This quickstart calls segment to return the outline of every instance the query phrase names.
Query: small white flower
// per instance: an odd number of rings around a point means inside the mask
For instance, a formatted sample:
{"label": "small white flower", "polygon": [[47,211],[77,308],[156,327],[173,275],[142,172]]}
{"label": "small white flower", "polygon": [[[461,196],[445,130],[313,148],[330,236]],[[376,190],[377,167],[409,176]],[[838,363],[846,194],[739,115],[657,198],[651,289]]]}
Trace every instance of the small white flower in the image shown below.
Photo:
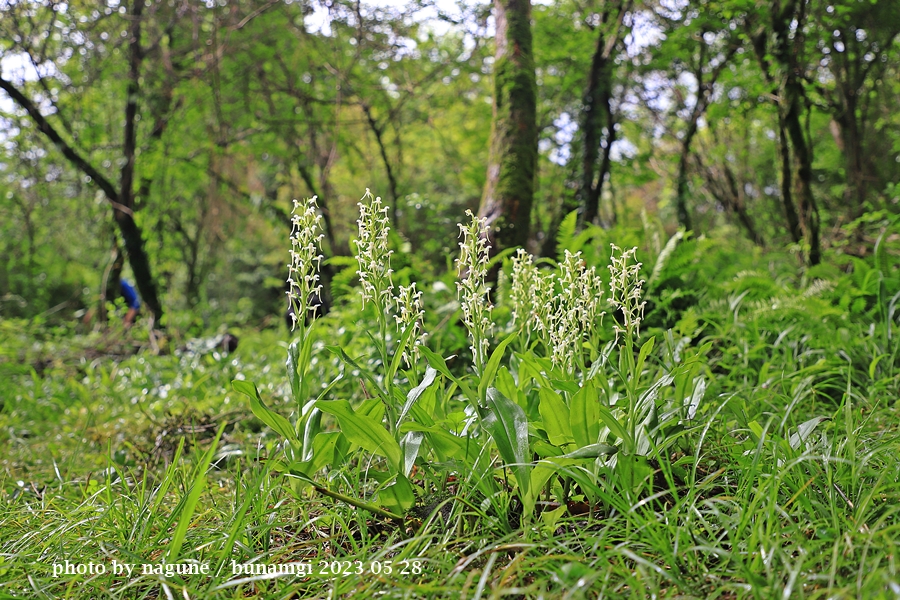
{"label": "small white flower", "polygon": [[611,274],[610,285],[610,302],[613,306],[622,311],[624,330],[617,325],[615,325],[616,333],[630,333],[639,334],[639,327],[643,317],[643,312],[646,302],[641,302],[643,280],[638,279],[642,263],[635,262],[637,249],[636,247],[624,251],[612,243],[612,249],[611,263],[609,269]]}
{"label": "small white flower", "polygon": [[460,278],[457,282],[457,288],[463,313],[463,318],[472,342],[471,348],[476,369],[480,373],[485,364],[490,343],[490,335],[493,325],[491,318],[492,305],[486,297],[485,282],[488,270],[490,246],[487,241],[487,220],[476,216],[469,209],[465,213],[471,218],[468,225],[458,224],[463,239],[460,243],[460,256],[457,261],[458,273]]}
{"label": "small white flower", "polygon": [[540,284],[538,280],[542,277],[539,271],[533,264],[533,256],[520,247],[512,259],[512,274],[510,288],[510,299],[512,306],[513,324],[522,329],[533,326],[537,309],[536,302],[538,298],[535,291]]}
{"label": "small white flower", "polygon": [[411,363],[410,356],[418,356],[420,347],[424,342],[426,335],[423,330],[424,312],[421,301],[422,292],[416,290],[416,283],[414,282],[409,286],[399,286],[396,301],[398,313],[394,316],[400,335],[409,327],[413,327],[413,331],[410,338],[412,345],[411,352],[404,352],[403,357],[408,367]]}
{"label": "small white flower", "polygon": [[315,315],[315,309],[310,304],[311,296],[321,293],[318,271],[322,257],[318,250],[324,235],[321,231],[322,218],[318,211],[317,198],[315,196],[304,203],[293,199],[291,243],[290,257],[291,261],[288,265],[289,274],[287,280],[289,288],[287,294],[293,310],[293,329],[302,315],[310,311]]}
{"label": "small white flower", "polygon": [[363,307],[370,300],[383,313],[389,312],[393,299],[393,285],[391,277],[390,257],[392,253],[388,247],[388,237],[390,229],[387,207],[383,205],[380,197],[373,197],[368,188],[359,205],[360,217],[358,221],[358,238],[355,242],[359,267],[357,273],[360,277]]}
{"label": "small white flower", "polygon": [[547,329],[552,362],[567,371],[571,371],[576,365],[576,359],[582,351],[584,341],[592,336],[597,325],[597,319],[603,315],[599,310],[602,293],[602,285],[594,267],[587,269],[580,252],[573,254],[566,250],[564,260],[559,266],[558,275],[559,294],[555,296],[552,309],[549,314]]}

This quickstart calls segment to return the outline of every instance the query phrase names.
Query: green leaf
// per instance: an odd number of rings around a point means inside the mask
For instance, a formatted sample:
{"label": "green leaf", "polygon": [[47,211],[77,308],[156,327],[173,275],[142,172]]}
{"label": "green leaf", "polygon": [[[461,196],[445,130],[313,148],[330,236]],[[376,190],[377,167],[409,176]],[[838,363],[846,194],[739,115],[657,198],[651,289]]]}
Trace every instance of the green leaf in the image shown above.
{"label": "green leaf", "polygon": [[690,401],[687,410],[687,418],[692,420],[695,416],[706,390],[706,382],[703,376],[699,376],[694,379],[694,386]]}
{"label": "green leaf", "polygon": [[478,398],[484,398],[487,388],[492,385],[498,370],[506,348],[517,336],[517,333],[513,333],[501,342],[494,351],[488,361],[481,375],[478,387]]}
{"label": "green leaf", "polygon": [[798,449],[801,443],[805,441],[813,432],[817,428],[819,424],[830,419],[829,417],[818,416],[811,419],[798,426],[798,431],[790,436],[789,443],[792,449]]}
{"label": "green leaf", "polygon": [[617,453],[619,449],[617,446],[613,446],[606,444],[599,443],[586,446],[561,456],[558,458],[581,459],[592,459],[604,456],[612,455]]}
{"label": "green leaf", "polygon": [[444,358],[422,344],[420,351],[431,366],[459,387],[470,402],[477,403],[478,399],[472,392],[468,385],[463,381],[457,378],[451,373],[446,365]]}
{"label": "green leaf", "polygon": [[296,401],[301,402],[300,397],[301,388],[300,383],[299,366],[300,362],[299,353],[300,355],[299,343],[299,339],[292,342],[288,348],[286,365],[292,396]]}
{"label": "green leaf", "polygon": [[501,366],[498,371],[495,379],[496,383],[495,387],[503,393],[507,397],[514,400],[518,400],[517,396],[519,390],[513,377],[506,366]]}
{"label": "green leaf", "polygon": [[394,350],[394,354],[388,371],[385,376],[385,379],[393,381],[398,369],[404,353],[410,342],[412,335],[416,328],[414,324],[410,324],[402,334],[399,342]]}
{"label": "green leaf", "polygon": [[340,357],[342,361],[349,365],[354,369],[367,381],[371,384],[372,390],[380,396],[383,395],[382,389],[371,375],[368,370],[362,367],[353,359],[339,346],[325,346],[328,350]]}
{"label": "green leaf", "polygon": [[289,421],[284,417],[268,408],[261,400],[257,388],[253,383],[242,380],[234,380],[232,383],[234,390],[249,397],[251,410],[254,415],[288,441],[295,446],[299,446],[299,441],[295,432]]}
{"label": "green leaf", "polygon": [[421,444],[425,436],[423,432],[409,431],[401,441],[401,448],[403,452],[403,462],[402,475],[408,476],[413,468],[415,461],[418,455]]}
{"label": "green leaf", "polygon": [[398,428],[413,405],[428,387],[432,385],[436,381],[437,370],[430,366],[427,366],[425,374],[420,384],[412,389],[407,395],[406,403],[403,406],[396,425]]}
{"label": "green leaf", "polygon": [[535,503],[542,490],[550,478],[564,468],[578,463],[579,461],[561,457],[553,457],[553,458],[538,461],[531,471],[528,492],[522,495],[523,507],[523,511],[527,514],[533,513]]}
{"label": "green leaf", "polygon": [[312,457],[313,449],[313,441],[321,430],[321,420],[322,412],[317,408],[312,408],[306,421],[304,427],[302,446],[301,459],[305,461]]}
{"label": "green leaf", "polygon": [[381,422],[368,416],[355,413],[347,400],[333,400],[331,401],[319,401],[315,404],[320,410],[336,417],[342,432],[350,442],[358,445],[366,451],[386,457],[392,473],[398,473],[402,466],[402,452],[398,443],[386,430]]}
{"label": "green leaf", "polygon": [[878,363],[888,355],[883,354],[874,358],[871,362],[869,366],[868,372],[869,372],[870,379],[875,379],[875,373]]}
{"label": "green leaf", "polygon": [[650,337],[648,341],[644,343],[640,350],[638,360],[635,367],[634,377],[637,379],[640,378],[643,371],[643,367],[647,357],[652,350],[655,344],[655,337]]}
{"label": "green leaf", "polygon": [[596,390],[590,382],[586,382],[585,386],[572,395],[569,404],[569,417],[571,432],[577,446],[583,447],[596,442],[600,432],[600,414],[598,409],[600,404]]}
{"label": "green leaf", "polygon": [[557,245],[559,254],[558,259],[563,261],[564,257],[564,251],[567,249],[571,250],[568,245],[576,235],[577,221],[577,210],[567,214],[560,223],[557,233]]}
{"label": "green leaf", "polygon": [[395,482],[378,491],[377,498],[381,505],[393,513],[402,514],[404,513],[415,504],[415,494],[412,486],[406,476],[398,473]]}
{"label": "green leaf", "polygon": [[575,442],[570,421],[569,407],[563,401],[559,394],[551,390],[540,388],[539,393],[540,400],[539,411],[542,418],[543,425],[548,435],[550,443],[561,448]]}
{"label": "green leaf", "polygon": [[597,408],[600,418],[615,436],[622,440],[626,448],[633,448],[633,439],[625,429],[624,427],[606,407],[598,406]]}
{"label": "green leaf", "polygon": [[304,402],[308,394],[309,383],[306,376],[306,372],[311,360],[314,337],[311,332],[317,321],[313,320],[308,327],[301,327],[301,336],[292,342],[288,348],[287,369],[293,397],[298,404]]}
{"label": "green leaf", "polygon": [[424,433],[432,450],[443,457],[452,457],[459,458],[468,463],[474,459],[478,445],[469,438],[458,436],[436,426],[425,426],[412,422],[404,424],[403,430],[416,431]]}
{"label": "green leaf", "polygon": [[310,476],[310,477],[334,460],[335,449],[342,438],[346,439],[341,432],[334,431],[330,432],[323,432],[316,435],[311,443],[309,454],[309,458],[300,462],[293,462],[278,470],[288,470],[302,472]]}
{"label": "green leaf", "polygon": [[665,374],[658,379],[644,392],[640,396],[636,406],[636,414],[631,416],[634,422],[642,423],[652,428],[650,421],[656,405],[655,403],[661,389],[671,383],[674,379],[673,374]]}
{"label": "green leaf", "polygon": [[490,412],[483,422],[484,428],[490,433],[496,444],[501,457],[512,469],[523,495],[528,493],[530,483],[529,474],[530,460],[528,438],[528,425],[526,415],[521,407],[507,398],[495,388],[489,387],[486,393],[486,399]]}

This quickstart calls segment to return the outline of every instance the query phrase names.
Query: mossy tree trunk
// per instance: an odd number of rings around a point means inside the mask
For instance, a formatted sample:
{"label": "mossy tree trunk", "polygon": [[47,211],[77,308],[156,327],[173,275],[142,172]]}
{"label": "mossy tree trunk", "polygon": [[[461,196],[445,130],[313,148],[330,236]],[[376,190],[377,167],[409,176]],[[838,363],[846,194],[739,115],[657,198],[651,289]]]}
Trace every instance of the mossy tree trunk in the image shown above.
{"label": "mossy tree trunk", "polygon": [[486,183],[478,215],[488,220],[493,254],[506,248],[525,245],[528,241],[537,162],[536,85],[534,60],[532,51],[531,8],[530,0],[495,0],[496,42],[494,69],[494,103],[490,150]]}
{"label": "mossy tree trunk", "polygon": [[[777,105],[779,118],[779,135],[782,163],[782,198],[792,238],[799,241],[801,231],[809,248],[808,262],[813,265],[818,264],[821,260],[820,223],[818,207],[812,188],[813,145],[802,123],[803,113],[808,110],[803,78],[805,43],[804,29],[807,19],[807,0],[773,0],[770,20],[751,40],[765,79],[773,88],[771,95]],[[770,30],[772,34],[772,44],[768,43]],[[770,63],[770,57],[774,59],[775,66]]]}
{"label": "mossy tree trunk", "polygon": [[[134,186],[134,172],[137,149],[136,131],[141,62],[145,53],[141,46],[141,27],[143,20],[144,0],[135,0],[130,11],[131,23],[128,32],[129,77],[126,84],[127,96],[124,117],[124,136],[122,148],[122,164],[119,189],[71,144],[62,137],[59,132],[41,111],[37,103],[11,82],[0,77],[0,87],[14,103],[26,111],[38,130],[51,142],[73,166],[91,179],[103,192],[112,207],[114,219],[118,227],[137,287],[144,302],[158,323],[163,313],[149,259],[145,249],[141,230],[134,218],[136,208]],[[114,274],[116,280],[108,283],[118,285],[118,276]]]}

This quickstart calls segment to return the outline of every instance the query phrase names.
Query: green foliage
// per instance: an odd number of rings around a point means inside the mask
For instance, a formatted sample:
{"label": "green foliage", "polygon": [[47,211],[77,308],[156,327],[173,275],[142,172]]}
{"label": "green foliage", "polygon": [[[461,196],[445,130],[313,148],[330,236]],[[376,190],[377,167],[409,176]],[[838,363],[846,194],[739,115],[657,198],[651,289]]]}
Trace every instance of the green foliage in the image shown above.
{"label": "green foliage", "polygon": [[[678,593],[709,597],[748,589],[765,597],[805,584],[831,595],[880,595],[896,577],[890,559],[895,544],[898,439],[894,433],[898,381],[896,268],[888,229],[882,259],[829,255],[831,265],[801,271],[790,254],[735,252],[720,237],[680,239],[637,254],[649,257],[639,276],[657,282],[676,275],[696,302],[668,316],[676,322],[669,331],[648,324],[652,311],[627,339],[628,322],[610,306],[594,341],[584,338],[585,369],[556,366],[536,331],[524,346],[522,333],[497,335],[481,378],[429,338],[415,367],[393,371],[393,420],[388,420],[385,374],[377,337],[360,333],[376,319],[347,305],[312,324],[312,335],[284,345],[272,332],[238,331],[242,346],[227,359],[216,352],[124,357],[129,338],[77,337],[23,321],[0,321],[0,441],[6,449],[0,483],[0,594],[31,584],[49,595],[134,597],[184,589],[193,597],[315,595],[325,584],[343,592],[394,594],[397,581],[360,574],[244,580],[231,572],[231,561],[279,564],[301,561],[423,560],[422,577],[405,580],[403,592],[432,597],[457,597],[469,578],[502,593],[513,588],[562,596],[577,576],[589,593]],[[178,546],[179,563],[211,565],[210,576],[53,577],[52,563],[65,558],[159,564],[160,552]],[[580,249],[601,256],[609,252],[599,237]],[[294,543],[313,535],[328,535],[328,546]],[[660,306],[656,284],[647,283],[643,298]],[[392,333],[386,344],[391,359],[403,336]],[[508,557],[511,541],[529,547]],[[518,326],[499,322],[497,330],[513,332]],[[288,373],[271,365],[283,364],[287,345]],[[559,271],[544,272],[557,286]]]}

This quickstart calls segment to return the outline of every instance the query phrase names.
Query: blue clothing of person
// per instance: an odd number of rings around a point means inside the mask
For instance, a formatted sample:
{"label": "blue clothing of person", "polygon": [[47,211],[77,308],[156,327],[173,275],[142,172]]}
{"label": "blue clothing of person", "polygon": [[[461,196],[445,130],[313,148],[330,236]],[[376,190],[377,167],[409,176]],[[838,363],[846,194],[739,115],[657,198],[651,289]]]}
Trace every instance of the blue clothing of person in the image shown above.
{"label": "blue clothing of person", "polygon": [[132,309],[138,310],[141,305],[137,292],[128,282],[123,279],[120,279],[120,290],[122,295],[125,300],[128,307]]}

